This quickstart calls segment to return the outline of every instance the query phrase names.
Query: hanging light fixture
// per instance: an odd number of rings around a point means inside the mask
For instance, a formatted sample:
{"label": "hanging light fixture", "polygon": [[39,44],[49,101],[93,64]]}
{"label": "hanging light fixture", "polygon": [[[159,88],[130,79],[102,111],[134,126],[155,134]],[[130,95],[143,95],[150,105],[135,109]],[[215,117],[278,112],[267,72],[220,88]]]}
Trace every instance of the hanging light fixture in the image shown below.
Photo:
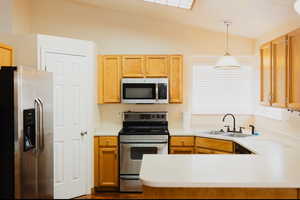
{"label": "hanging light fixture", "polygon": [[300,0],[296,0],[294,4],[294,8],[299,15],[300,13]]}
{"label": "hanging light fixture", "polygon": [[226,34],[226,50],[224,56],[223,55],[217,63],[215,67],[217,69],[224,69],[222,70],[231,69],[236,69],[240,68],[240,66],[238,62],[234,56],[231,56],[230,52],[229,54],[229,27],[231,24],[231,22],[225,21],[224,24],[225,24],[227,29]]}

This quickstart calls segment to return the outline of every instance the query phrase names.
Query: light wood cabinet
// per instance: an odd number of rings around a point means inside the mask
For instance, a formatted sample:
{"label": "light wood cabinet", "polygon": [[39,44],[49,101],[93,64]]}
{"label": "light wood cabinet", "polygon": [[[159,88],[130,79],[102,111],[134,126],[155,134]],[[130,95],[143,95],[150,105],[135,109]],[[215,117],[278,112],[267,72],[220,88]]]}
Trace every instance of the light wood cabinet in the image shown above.
{"label": "light wood cabinet", "polygon": [[284,108],[286,107],[286,93],[287,83],[286,85],[287,77],[287,38],[288,37],[284,36],[272,41],[272,91],[271,93],[272,99],[271,103],[273,107],[277,107]]}
{"label": "light wood cabinet", "polygon": [[263,45],[260,50],[261,57],[260,74],[260,101],[262,105],[271,105],[271,90],[272,84],[271,86],[272,70],[272,47],[271,43],[266,43],[268,44]]}
{"label": "light wood cabinet", "polygon": [[300,53],[299,55],[300,49],[300,29],[297,30],[289,34],[288,35],[288,83],[287,81],[288,89],[287,102],[287,106],[292,109],[299,110],[300,108],[300,88],[299,90],[300,82]]}
{"label": "light wood cabinet", "polygon": [[196,147],[195,150],[195,154],[233,154],[230,152],[220,151],[214,150],[203,148]]}
{"label": "light wood cabinet", "polygon": [[131,78],[143,78],[145,75],[145,57],[143,56],[136,56],[132,55],[130,56],[122,56],[122,77]]}
{"label": "light wood cabinet", "polygon": [[170,153],[173,154],[194,154],[194,147],[170,147]]}
{"label": "light wood cabinet", "polygon": [[180,55],[173,55],[171,56],[170,57],[170,64],[169,77],[170,103],[182,103],[183,101],[183,57]]}
{"label": "light wood cabinet", "polygon": [[0,66],[12,66],[13,64],[13,51],[12,47],[8,46],[9,45],[1,44],[0,42]]}
{"label": "light wood cabinet", "polygon": [[98,60],[99,66],[99,70],[98,94],[98,104],[121,103],[121,78],[169,78],[169,103],[183,103],[183,55],[99,55]]}
{"label": "light wood cabinet", "polygon": [[234,149],[234,142],[231,141],[212,138],[188,136],[172,136],[170,139],[170,154],[233,154],[235,150]]}
{"label": "light wood cabinet", "polygon": [[105,103],[120,103],[121,83],[121,57],[119,56],[99,56],[99,64],[100,62],[99,69],[99,97],[98,102],[102,104]]}
{"label": "light wood cabinet", "polygon": [[224,152],[228,152],[233,153],[234,151],[234,145],[232,141],[223,140],[210,138],[198,137],[196,137],[195,146],[196,148],[201,147],[199,148],[204,148],[214,150],[217,152],[220,151]]}
{"label": "light wood cabinet", "polygon": [[117,137],[94,137],[94,179],[95,189],[98,190],[104,191],[117,190],[119,185],[119,173],[118,152],[118,148],[117,141],[118,141]]}
{"label": "light wood cabinet", "polygon": [[172,136],[170,139],[170,153],[173,154],[193,154],[194,152],[194,136]]}
{"label": "light wood cabinet", "polygon": [[168,77],[169,73],[169,56],[163,55],[155,55],[151,56],[146,56],[146,65],[145,76],[149,78],[154,77]]}
{"label": "light wood cabinet", "polygon": [[194,136],[172,136],[170,140],[170,146],[173,147],[194,147]]}

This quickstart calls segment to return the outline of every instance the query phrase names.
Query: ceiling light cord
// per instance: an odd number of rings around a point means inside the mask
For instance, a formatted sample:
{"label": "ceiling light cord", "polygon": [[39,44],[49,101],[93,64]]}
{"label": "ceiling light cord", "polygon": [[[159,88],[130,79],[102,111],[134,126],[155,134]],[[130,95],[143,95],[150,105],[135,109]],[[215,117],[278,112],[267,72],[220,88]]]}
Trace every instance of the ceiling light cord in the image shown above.
{"label": "ceiling light cord", "polygon": [[229,50],[229,30],[230,22],[225,22],[227,30],[226,31],[226,50],[225,55],[230,55]]}

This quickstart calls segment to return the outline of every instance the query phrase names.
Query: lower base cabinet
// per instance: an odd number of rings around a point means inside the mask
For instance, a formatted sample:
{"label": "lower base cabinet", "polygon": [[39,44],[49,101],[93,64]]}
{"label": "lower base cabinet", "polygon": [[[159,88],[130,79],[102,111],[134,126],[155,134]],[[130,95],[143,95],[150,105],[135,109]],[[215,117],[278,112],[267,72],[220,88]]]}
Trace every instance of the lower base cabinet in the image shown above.
{"label": "lower base cabinet", "polygon": [[171,147],[170,149],[170,153],[173,154],[194,154],[194,148],[192,147]]}
{"label": "lower base cabinet", "polygon": [[235,152],[235,146],[234,142],[231,141],[218,139],[201,137],[195,136],[173,136],[171,137],[170,148],[170,154],[234,154]]}
{"label": "lower base cabinet", "polygon": [[119,178],[118,145],[118,137],[112,137],[98,136],[94,138],[94,181],[95,191],[117,191],[119,187]]}

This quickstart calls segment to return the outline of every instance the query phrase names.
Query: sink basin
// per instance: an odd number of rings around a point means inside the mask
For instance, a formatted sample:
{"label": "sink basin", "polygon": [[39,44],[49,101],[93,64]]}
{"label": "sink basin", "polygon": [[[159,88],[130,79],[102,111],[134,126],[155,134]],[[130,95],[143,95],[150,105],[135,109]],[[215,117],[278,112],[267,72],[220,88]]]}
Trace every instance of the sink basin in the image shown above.
{"label": "sink basin", "polygon": [[226,133],[222,131],[221,131],[210,131],[209,134],[214,135],[221,135]]}
{"label": "sink basin", "polygon": [[228,133],[230,134],[226,134],[226,136],[235,137],[247,137],[251,136],[251,135],[240,133]]}

